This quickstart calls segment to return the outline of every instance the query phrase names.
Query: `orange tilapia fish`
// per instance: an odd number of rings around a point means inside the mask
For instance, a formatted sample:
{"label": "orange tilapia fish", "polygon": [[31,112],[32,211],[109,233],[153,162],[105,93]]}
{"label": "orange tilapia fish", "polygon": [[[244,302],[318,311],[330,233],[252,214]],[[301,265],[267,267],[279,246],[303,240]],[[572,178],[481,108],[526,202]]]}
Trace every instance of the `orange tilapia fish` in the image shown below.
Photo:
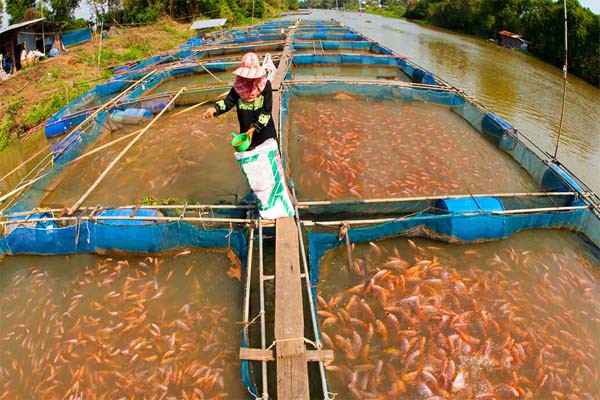
{"label": "orange tilapia fish", "polygon": [[227,275],[229,278],[236,279],[241,282],[241,263],[239,259],[235,253],[234,253],[231,249],[227,251],[227,256],[232,265],[231,266],[227,271]]}
{"label": "orange tilapia fish", "polygon": [[[600,390],[600,347],[589,322],[600,328],[600,298],[584,295],[591,284],[600,289],[600,277],[578,276],[572,264],[581,263],[584,270],[595,270],[593,265],[573,253],[569,258],[556,252],[508,249],[487,255],[484,251],[468,249],[451,256],[442,246],[423,246],[418,239],[407,239],[405,249],[389,251],[384,244],[365,244],[366,252],[354,257],[348,286],[329,297],[320,292],[317,302],[323,342],[334,349],[337,358],[328,367],[331,387],[343,397],[364,399],[373,398],[464,398],[557,398],[592,399]],[[514,281],[516,272],[537,285],[527,285]],[[575,310],[565,305],[565,300],[579,307]],[[587,322],[574,318],[575,314],[584,315]],[[509,265],[508,271],[502,270],[501,265]],[[331,256],[326,263],[336,262]]]}
{"label": "orange tilapia fish", "polygon": [[[164,286],[165,278],[174,270],[161,268],[167,261],[153,257],[144,261],[144,265],[106,259],[72,274],[70,278],[39,271],[15,278],[9,292],[0,296],[0,308],[15,310],[4,315],[0,335],[2,347],[18,353],[20,357],[0,358],[0,373],[3,388],[0,399],[29,398],[131,398],[175,396],[179,398],[231,398],[224,376],[236,376],[239,365],[235,364],[236,336],[226,328],[232,324],[228,317],[228,307],[189,301],[175,292],[195,295],[194,281],[184,282],[185,287]],[[19,308],[10,306],[21,299],[23,304]],[[156,273],[147,273],[156,268]],[[46,280],[40,287],[40,280]]]}

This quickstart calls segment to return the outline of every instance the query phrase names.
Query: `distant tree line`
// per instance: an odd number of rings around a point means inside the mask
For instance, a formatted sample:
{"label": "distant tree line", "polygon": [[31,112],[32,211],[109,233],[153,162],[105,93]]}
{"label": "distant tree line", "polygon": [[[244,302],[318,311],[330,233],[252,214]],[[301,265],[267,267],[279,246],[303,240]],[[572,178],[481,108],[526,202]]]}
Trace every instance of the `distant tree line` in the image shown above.
{"label": "distant tree line", "polygon": [[[261,18],[279,11],[298,8],[298,0],[83,0],[87,3],[96,15],[96,20],[108,23],[133,24],[146,24],[156,21],[163,15],[168,15],[174,19],[188,21],[199,18],[228,18],[230,22],[235,24],[245,22],[252,17]],[[55,22],[64,22],[67,26],[75,23],[73,15],[82,0],[45,0],[41,3],[44,8],[44,17]],[[6,4],[6,11],[11,16],[9,24],[40,17],[40,0],[4,0]]]}
{"label": "distant tree line", "polygon": [[[543,0],[423,0],[409,4],[404,14],[406,18],[425,20],[435,25],[486,38],[497,37],[499,30],[506,30],[523,35],[530,42],[529,51],[543,60],[559,67],[564,64],[564,14],[563,1]],[[581,6],[578,0],[567,0],[569,34],[568,32],[569,49],[568,60],[570,72],[595,85],[600,87],[600,16]]]}
{"label": "distant tree line", "polygon": [[[564,60],[564,14],[563,1],[548,0],[381,0],[381,4],[385,7],[384,15],[395,16],[424,21],[430,24],[485,38],[497,38],[499,31],[506,30],[523,35],[530,42],[529,51],[537,57],[558,67],[562,67]],[[567,0],[569,35],[568,36],[569,46],[568,63],[570,72],[595,85],[600,87],[600,16],[581,6],[578,0]],[[300,5],[315,8],[329,8],[336,7],[336,0],[304,0]],[[348,9],[357,8],[357,0],[338,0],[338,6]],[[363,1],[363,5],[371,2]]]}

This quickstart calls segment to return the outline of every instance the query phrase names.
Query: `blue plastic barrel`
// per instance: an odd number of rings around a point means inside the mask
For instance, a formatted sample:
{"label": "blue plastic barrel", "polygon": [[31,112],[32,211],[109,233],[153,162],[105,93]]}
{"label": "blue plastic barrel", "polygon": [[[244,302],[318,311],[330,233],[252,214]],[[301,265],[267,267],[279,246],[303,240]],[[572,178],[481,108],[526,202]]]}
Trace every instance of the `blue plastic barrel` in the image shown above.
{"label": "blue plastic barrel", "polygon": [[57,136],[63,134],[70,129],[72,123],[70,119],[64,120],[61,119],[57,120],[52,118],[47,121],[45,128],[45,135],[49,138]]}
{"label": "blue plastic barrel", "polygon": [[[435,203],[436,212],[443,214],[456,214],[456,218],[452,218],[450,229],[447,233],[453,237],[458,239],[467,241],[500,238],[505,236],[504,231],[504,217],[500,215],[488,215],[485,213],[503,211],[504,207],[502,201],[496,197],[466,197],[462,198],[443,199],[439,200]],[[461,216],[466,213],[477,213],[471,216]]]}
{"label": "blue plastic barrel", "polygon": [[129,108],[123,111],[119,110],[113,111],[110,116],[113,121],[117,123],[124,124],[138,124],[151,118],[153,114],[150,110],[144,109]]}

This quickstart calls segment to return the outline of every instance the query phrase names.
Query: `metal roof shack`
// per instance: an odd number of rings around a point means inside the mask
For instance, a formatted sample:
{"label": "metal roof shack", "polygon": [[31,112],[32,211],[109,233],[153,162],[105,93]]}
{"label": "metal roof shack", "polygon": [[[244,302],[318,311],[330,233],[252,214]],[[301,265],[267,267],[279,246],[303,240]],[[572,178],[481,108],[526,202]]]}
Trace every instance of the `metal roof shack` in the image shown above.
{"label": "metal roof shack", "polygon": [[204,40],[210,39],[214,39],[213,34],[209,37],[203,30],[214,28],[220,28],[224,26],[227,21],[226,17],[220,19],[198,20],[193,22],[193,23],[189,29],[192,30],[196,30],[197,32],[196,38],[189,39],[188,42],[189,45],[200,45],[204,43]]}
{"label": "metal roof shack", "polygon": [[35,26],[44,22],[45,18],[40,18],[26,21],[8,26],[0,31],[0,52],[3,57],[3,67],[7,73],[13,73],[21,68],[20,56],[23,49],[26,48],[29,50],[37,49],[39,44],[38,50],[43,51],[41,35],[40,33],[39,43],[37,38]]}
{"label": "metal roof shack", "polygon": [[193,22],[193,23],[189,29],[192,30],[200,30],[207,29],[224,26],[227,21],[226,17],[221,19],[199,20]]}
{"label": "metal roof shack", "polygon": [[501,38],[500,45],[510,48],[517,48],[523,51],[526,51],[528,46],[530,42],[524,39],[522,35],[517,34],[504,30],[499,32]]}

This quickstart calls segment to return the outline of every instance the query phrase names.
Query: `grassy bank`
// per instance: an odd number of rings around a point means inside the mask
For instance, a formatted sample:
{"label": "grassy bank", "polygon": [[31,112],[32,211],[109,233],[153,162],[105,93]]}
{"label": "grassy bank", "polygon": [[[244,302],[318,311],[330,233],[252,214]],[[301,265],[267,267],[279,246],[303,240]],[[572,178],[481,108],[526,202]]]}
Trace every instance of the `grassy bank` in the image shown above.
{"label": "grassy bank", "polygon": [[99,35],[95,35],[92,41],[69,49],[68,53],[56,57],[43,60],[37,65],[18,72],[7,81],[0,83],[0,150],[8,148],[11,141],[26,138],[47,119],[75,98],[88,91],[98,83],[112,77],[111,67],[131,61],[145,58],[157,53],[171,49],[184,43],[189,36],[188,24],[183,24],[167,19],[163,19],[157,23],[141,27],[130,27],[117,29],[118,34],[102,40],[101,63],[98,69]]}

